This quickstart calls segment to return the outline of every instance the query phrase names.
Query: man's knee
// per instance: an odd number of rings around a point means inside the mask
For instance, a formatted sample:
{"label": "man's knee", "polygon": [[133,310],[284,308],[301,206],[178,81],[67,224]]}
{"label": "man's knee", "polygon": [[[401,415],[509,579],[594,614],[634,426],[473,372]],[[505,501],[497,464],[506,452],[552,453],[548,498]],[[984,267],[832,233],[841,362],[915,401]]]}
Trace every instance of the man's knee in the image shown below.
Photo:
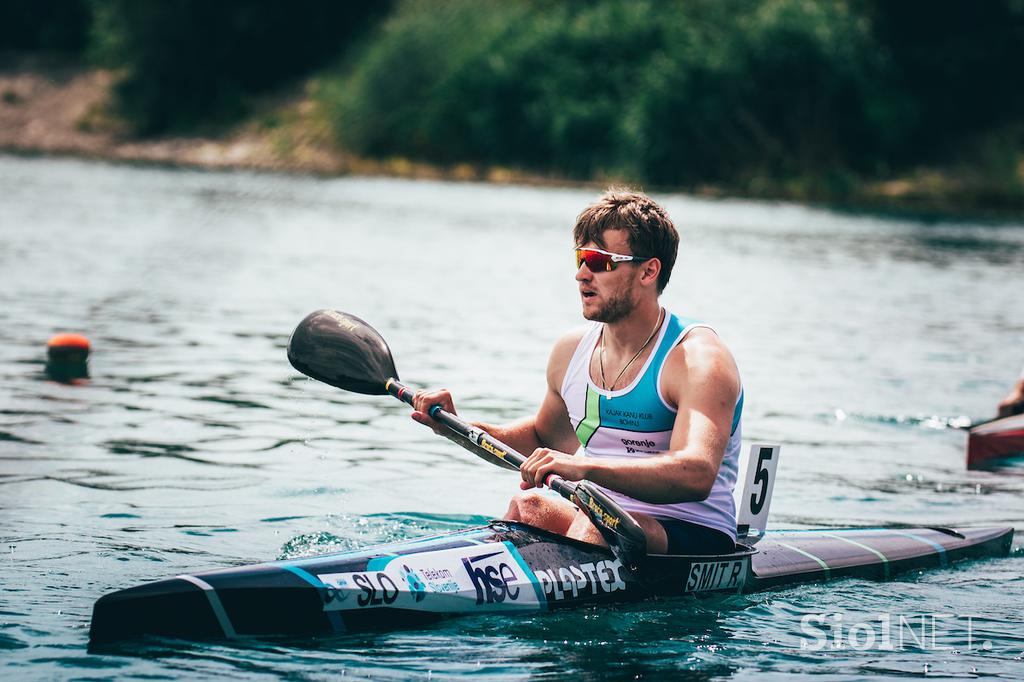
{"label": "man's knee", "polygon": [[521,521],[529,524],[536,525],[538,520],[542,518],[548,505],[548,501],[538,491],[526,491],[515,495],[510,503],[506,519]]}

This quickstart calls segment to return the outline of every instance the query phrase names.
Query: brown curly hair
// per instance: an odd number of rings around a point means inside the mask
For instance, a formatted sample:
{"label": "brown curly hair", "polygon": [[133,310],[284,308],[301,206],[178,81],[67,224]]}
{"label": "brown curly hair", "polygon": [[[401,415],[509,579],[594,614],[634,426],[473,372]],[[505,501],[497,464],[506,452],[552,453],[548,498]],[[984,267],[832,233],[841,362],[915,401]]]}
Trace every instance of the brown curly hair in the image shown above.
{"label": "brown curly hair", "polygon": [[662,265],[658,280],[658,293],[663,292],[669,281],[678,251],[679,235],[665,209],[645,194],[624,189],[611,188],[597,201],[584,209],[577,218],[573,233],[575,244],[579,246],[592,242],[604,248],[603,233],[609,229],[627,230],[629,243],[634,255],[657,258]]}

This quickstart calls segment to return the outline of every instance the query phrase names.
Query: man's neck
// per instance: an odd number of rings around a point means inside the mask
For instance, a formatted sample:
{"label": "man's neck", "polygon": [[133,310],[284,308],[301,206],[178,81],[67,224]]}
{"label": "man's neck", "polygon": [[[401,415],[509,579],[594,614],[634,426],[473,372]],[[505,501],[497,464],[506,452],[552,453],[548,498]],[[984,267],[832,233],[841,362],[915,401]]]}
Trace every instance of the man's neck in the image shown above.
{"label": "man's neck", "polygon": [[608,352],[615,354],[631,354],[636,352],[644,343],[650,339],[654,330],[660,319],[661,313],[661,306],[657,299],[653,299],[639,305],[625,318],[613,323],[606,323],[603,332],[605,346]]}

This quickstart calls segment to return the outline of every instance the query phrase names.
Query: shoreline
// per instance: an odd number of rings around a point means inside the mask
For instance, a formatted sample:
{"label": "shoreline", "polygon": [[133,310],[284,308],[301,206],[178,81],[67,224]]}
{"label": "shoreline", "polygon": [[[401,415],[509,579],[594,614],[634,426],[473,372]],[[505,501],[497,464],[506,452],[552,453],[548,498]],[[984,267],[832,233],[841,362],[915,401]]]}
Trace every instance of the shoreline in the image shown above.
{"label": "shoreline", "polygon": [[[352,175],[557,187],[602,188],[619,184],[638,186],[622,178],[580,180],[501,167],[465,163],[443,166],[400,158],[381,160],[364,159],[338,149],[315,97],[315,79],[254,102],[249,116],[237,125],[209,134],[177,135],[146,139],[129,138],[122,125],[105,113],[116,76],[103,69],[25,59],[19,64],[0,66],[0,153],[33,157],[68,157],[149,166],[221,170],[246,170],[333,177]],[[854,183],[854,189],[831,196],[805,182],[778,182],[758,178],[743,186],[701,185],[690,187],[640,186],[651,192],[682,193],[704,198],[784,201],[849,212],[878,213],[948,219],[1019,220],[1024,216],[1024,159],[1019,166],[1019,187],[997,187],[974,174],[926,167],[890,180]]]}

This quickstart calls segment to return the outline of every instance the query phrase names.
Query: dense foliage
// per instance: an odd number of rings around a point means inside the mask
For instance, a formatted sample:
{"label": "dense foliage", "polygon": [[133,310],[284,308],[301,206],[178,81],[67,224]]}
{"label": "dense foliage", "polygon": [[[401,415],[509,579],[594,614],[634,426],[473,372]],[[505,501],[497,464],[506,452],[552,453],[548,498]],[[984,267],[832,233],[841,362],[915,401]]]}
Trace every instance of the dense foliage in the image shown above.
{"label": "dense foliage", "polygon": [[884,176],[893,167],[940,155],[972,132],[1021,120],[1022,89],[1012,86],[1024,57],[1024,4],[1015,1],[978,3],[956,0],[926,2],[753,0],[602,0],[590,3],[499,0],[407,1],[400,5],[369,46],[340,76],[328,96],[343,146],[364,154],[409,156],[443,162],[464,160],[506,164],[581,177],[610,175],[663,184],[802,176],[827,185],[844,183],[849,173]]}
{"label": "dense foliage", "polygon": [[386,2],[326,2],[322,0],[157,0],[142,2],[134,0],[92,0],[95,13],[93,28],[93,50],[100,61],[124,72],[117,90],[121,109],[143,134],[193,126],[207,121],[229,119],[241,114],[244,96],[274,87],[319,66],[340,52],[367,20],[388,7]]}
{"label": "dense foliage", "polygon": [[604,173],[629,175],[669,183],[702,178],[714,180],[756,166],[772,172],[772,164],[828,163],[838,153],[863,149],[869,131],[866,90],[872,65],[854,57],[869,51],[856,20],[830,3],[814,4],[787,0],[765,4],[714,0],[680,3],[628,0],[607,0],[597,3],[466,2],[446,3],[443,13],[429,2],[409,2],[390,20],[337,94],[338,132],[345,145],[365,154],[402,154],[443,161],[462,160],[493,161],[584,176]]}
{"label": "dense foliage", "polygon": [[0,0],[0,50],[39,50],[72,53],[79,53],[87,46],[91,17],[89,0]]}
{"label": "dense foliage", "polygon": [[0,48],[83,50],[118,72],[117,107],[144,135],[238,119],[249,96],[318,72],[323,102],[342,148],[370,157],[405,157],[440,163],[477,162],[585,178],[611,177],[662,185],[720,182],[747,186],[795,180],[838,192],[858,178],[885,177],[916,164],[962,163],[996,170],[1014,187],[1021,186],[1019,160],[1024,144],[1024,88],[1020,87],[1024,50],[1024,0],[422,0],[337,2],[325,0],[0,0]]}
{"label": "dense foliage", "polygon": [[948,144],[992,127],[1010,122],[1019,123],[1024,117],[1024,90],[1021,70],[1024,65],[1024,2],[1017,0],[974,2],[959,0],[871,0],[864,15],[870,18],[877,42],[885,52],[903,95],[900,105],[908,114],[907,124],[902,131],[901,154],[912,157],[948,149]]}

